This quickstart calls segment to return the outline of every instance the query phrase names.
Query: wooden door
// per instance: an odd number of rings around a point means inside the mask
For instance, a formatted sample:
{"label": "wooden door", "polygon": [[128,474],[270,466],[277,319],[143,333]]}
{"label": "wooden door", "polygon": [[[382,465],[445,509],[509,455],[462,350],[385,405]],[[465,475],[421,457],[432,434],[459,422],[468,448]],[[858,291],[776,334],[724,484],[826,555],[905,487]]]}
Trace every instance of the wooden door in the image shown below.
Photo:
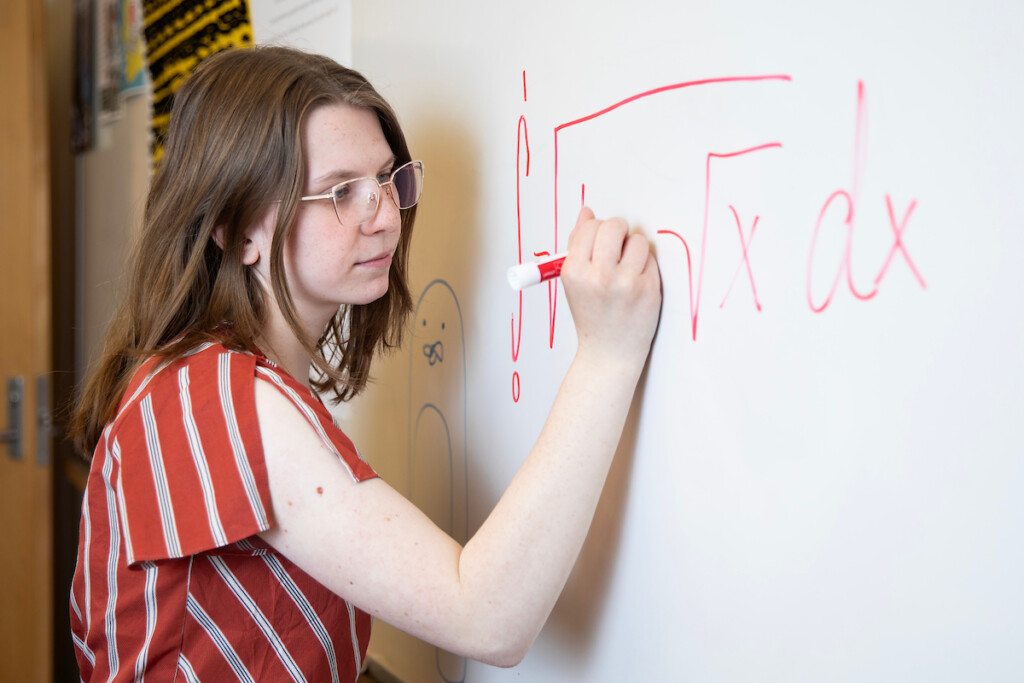
{"label": "wooden door", "polygon": [[[48,379],[50,360],[50,222],[46,44],[43,0],[5,0],[0,19],[0,236],[0,431],[8,430],[8,379],[18,376],[25,380],[21,399],[23,436],[20,456],[13,456],[10,442],[0,444],[0,541],[4,556],[0,572],[0,681],[51,681],[53,637],[51,468],[46,450],[41,455],[37,438],[39,378]],[[42,442],[50,436],[44,428]]]}

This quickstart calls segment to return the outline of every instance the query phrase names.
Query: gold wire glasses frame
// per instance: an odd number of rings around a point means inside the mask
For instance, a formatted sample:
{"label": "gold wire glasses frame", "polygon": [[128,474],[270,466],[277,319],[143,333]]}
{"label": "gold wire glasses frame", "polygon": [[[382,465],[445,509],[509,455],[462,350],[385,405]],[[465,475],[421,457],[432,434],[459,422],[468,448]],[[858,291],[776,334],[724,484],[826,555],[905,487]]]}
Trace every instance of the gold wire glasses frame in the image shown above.
{"label": "gold wire glasses frame", "polygon": [[333,201],[337,218],[342,225],[349,226],[359,225],[373,218],[378,210],[382,191],[386,189],[388,195],[400,209],[409,209],[419,201],[423,187],[423,162],[415,159],[394,170],[383,183],[378,178],[366,177],[347,180],[331,187],[327,193],[317,195],[300,197],[301,201],[328,199]]}

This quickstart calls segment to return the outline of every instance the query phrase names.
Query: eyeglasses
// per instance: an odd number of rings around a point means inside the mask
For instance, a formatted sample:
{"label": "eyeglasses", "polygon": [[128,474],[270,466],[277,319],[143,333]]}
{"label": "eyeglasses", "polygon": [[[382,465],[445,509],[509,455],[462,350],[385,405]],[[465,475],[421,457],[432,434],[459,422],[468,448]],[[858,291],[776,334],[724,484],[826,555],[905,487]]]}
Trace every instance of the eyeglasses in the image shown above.
{"label": "eyeglasses", "polygon": [[423,181],[423,161],[413,160],[394,170],[386,180],[382,181],[378,178],[366,177],[347,180],[334,186],[325,194],[300,197],[301,201],[328,199],[333,201],[337,218],[343,226],[356,226],[372,219],[378,210],[382,191],[386,189],[388,195],[395,203],[399,209],[408,209],[416,205],[422,195]]}

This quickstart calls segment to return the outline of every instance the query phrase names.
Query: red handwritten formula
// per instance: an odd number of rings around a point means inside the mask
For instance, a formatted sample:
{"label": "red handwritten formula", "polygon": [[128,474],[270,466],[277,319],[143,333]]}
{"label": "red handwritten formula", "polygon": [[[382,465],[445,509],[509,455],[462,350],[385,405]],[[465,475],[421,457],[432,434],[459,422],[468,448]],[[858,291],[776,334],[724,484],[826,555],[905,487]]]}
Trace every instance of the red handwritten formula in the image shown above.
{"label": "red handwritten formula", "polygon": [[[851,84],[852,129],[847,132],[844,145],[852,161],[847,180],[826,192],[785,198],[808,207],[801,219],[773,214],[771,197],[748,202],[750,193],[759,194],[758,180],[742,180],[744,167],[766,169],[787,152],[787,141],[755,126],[723,126],[714,139],[700,140],[699,130],[685,145],[664,144],[663,152],[686,181],[664,187],[639,203],[673,208],[662,224],[642,226],[658,247],[660,268],[685,274],[685,309],[663,310],[663,316],[687,316],[689,337],[697,342],[702,309],[709,297],[718,308],[749,305],[759,314],[770,315],[770,307],[759,290],[757,249],[785,232],[788,244],[800,244],[799,252],[786,254],[787,267],[803,269],[802,291],[773,292],[775,296],[801,297],[812,315],[822,314],[844,293],[856,301],[869,301],[879,293],[890,270],[899,264],[907,268],[922,291],[928,286],[914,259],[907,237],[918,202],[906,188],[892,188],[877,196],[865,193],[867,117],[867,86],[861,81]],[[679,97],[692,92],[712,96],[725,92],[757,89],[765,98],[783,100],[794,78],[785,74],[764,74],[685,81],[644,90],[585,115],[554,125],[552,147],[553,187],[549,192],[554,215],[547,233],[524,241],[523,204],[531,166],[529,125],[525,113],[517,117],[515,194],[517,262],[564,250],[573,217],[581,204],[591,200],[601,214],[602,203],[621,193],[615,176],[643,177],[644,167],[607,169],[578,166],[567,172],[573,153],[565,141],[583,137],[605,118],[627,115],[632,108],[663,106],[684,111],[687,103]],[[524,315],[544,318],[547,348],[554,347],[558,325],[558,280],[547,282],[546,302],[524,308],[523,292],[516,293],[511,322],[511,355],[514,366],[519,360]],[[636,148],[657,146],[658,136],[638,126]],[[517,367],[512,374],[512,400],[521,400],[523,379]],[[718,263],[719,277],[714,285],[708,280],[709,262]],[[888,235],[885,249],[877,247],[879,230]],[[527,102],[527,72],[522,72],[523,103]],[[604,175],[604,182],[590,182],[590,174]],[[597,136],[597,145],[612,144],[607,137]],[[861,246],[860,237],[869,231],[873,237]],[[616,158],[622,160],[625,142],[617,148]],[[593,146],[576,145],[592,156]],[[877,219],[880,214],[888,218],[882,226]],[[652,185],[665,179],[652,177]]]}

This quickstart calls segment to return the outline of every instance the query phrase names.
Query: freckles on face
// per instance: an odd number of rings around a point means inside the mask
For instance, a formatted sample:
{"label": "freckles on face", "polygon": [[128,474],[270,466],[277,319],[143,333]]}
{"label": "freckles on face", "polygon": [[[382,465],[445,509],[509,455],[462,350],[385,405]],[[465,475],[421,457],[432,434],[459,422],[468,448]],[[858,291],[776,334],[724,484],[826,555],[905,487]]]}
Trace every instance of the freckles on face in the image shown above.
{"label": "freckles on face", "polygon": [[[331,199],[316,199],[300,203],[285,246],[285,265],[292,295],[301,316],[305,308],[313,317],[332,316],[340,305],[369,303],[387,293],[391,260],[400,236],[400,213],[393,200],[384,191],[376,215],[359,225],[341,225]],[[328,193],[338,183],[357,178],[375,178],[385,181],[393,168],[395,159],[374,111],[339,104],[322,106],[309,113],[302,131],[306,159],[304,197]]]}

